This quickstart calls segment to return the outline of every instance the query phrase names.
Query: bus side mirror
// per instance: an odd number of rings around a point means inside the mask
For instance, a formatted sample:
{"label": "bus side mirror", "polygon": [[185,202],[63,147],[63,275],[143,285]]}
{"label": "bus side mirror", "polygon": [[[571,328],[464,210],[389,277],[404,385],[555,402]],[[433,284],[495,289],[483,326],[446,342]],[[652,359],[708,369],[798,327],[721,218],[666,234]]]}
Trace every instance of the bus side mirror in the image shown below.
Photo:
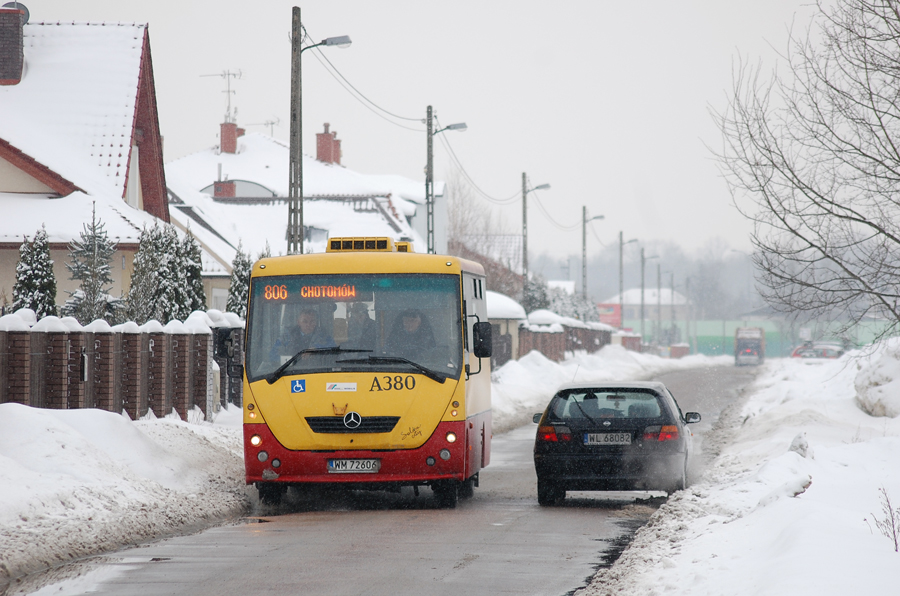
{"label": "bus side mirror", "polygon": [[473,351],[475,356],[479,358],[490,358],[492,354],[492,330],[490,322],[476,322],[473,326]]}

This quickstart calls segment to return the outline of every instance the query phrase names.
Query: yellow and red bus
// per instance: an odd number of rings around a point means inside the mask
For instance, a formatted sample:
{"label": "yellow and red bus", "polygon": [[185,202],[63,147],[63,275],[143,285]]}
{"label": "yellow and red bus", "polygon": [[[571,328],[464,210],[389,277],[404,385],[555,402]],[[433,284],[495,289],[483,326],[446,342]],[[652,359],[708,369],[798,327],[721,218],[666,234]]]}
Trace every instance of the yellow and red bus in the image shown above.
{"label": "yellow and red bus", "polygon": [[337,484],[353,488],[396,490],[403,486],[431,486],[440,507],[454,508],[458,498],[470,496],[478,483],[479,471],[489,463],[491,434],[490,362],[491,340],[485,297],[485,279],[482,265],[455,257],[411,252],[409,243],[377,238],[330,238],[325,253],[265,258],[253,264],[249,296],[244,374],[244,437],[246,484],[256,484],[262,503],[277,503],[290,485]]}

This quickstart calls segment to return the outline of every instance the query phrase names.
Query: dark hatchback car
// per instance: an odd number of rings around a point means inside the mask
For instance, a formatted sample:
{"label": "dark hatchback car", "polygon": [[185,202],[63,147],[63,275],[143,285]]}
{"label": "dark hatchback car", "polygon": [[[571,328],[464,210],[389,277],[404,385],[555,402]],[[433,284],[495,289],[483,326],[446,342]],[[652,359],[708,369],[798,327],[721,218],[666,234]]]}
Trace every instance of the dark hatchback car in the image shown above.
{"label": "dark hatchback car", "polygon": [[553,397],[543,414],[536,414],[533,420],[539,424],[534,449],[534,459],[537,476],[538,501],[542,505],[551,505],[564,500],[567,490],[605,491],[610,490],[656,490],[671,493],[686,487],[687,469],[692,449],[692,434],[687,425],[701,420],[700,414],[695,412],[682,413],[674,398],[665,386],[658,382],[619,382],[607,384],[568,384],[561,387]]}

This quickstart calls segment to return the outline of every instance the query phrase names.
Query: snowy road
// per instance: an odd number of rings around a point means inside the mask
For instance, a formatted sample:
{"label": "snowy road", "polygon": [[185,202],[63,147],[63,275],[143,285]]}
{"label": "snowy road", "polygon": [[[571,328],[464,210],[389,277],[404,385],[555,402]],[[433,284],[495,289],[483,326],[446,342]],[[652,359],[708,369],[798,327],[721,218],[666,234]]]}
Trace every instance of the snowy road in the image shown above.
{"label": "snowy road", "polygon": [[[48,594],[208,594],[294,593],[391,595],[401,592],[437,594],[563,594],[585,585],[597,566],[604,563],[603,552],[646,520],[663,499],[647,500],[647,493],[571,493],[562,507],[542,508],[537,505],[531,451],[535,427],[527,426],[494,438],[492,464],[482,472],[481,486],[472,500],[462,501],[456,510],[438,510],[426,488],[418,498],[409,489],[398,495],[381,493],[336,493],[296,496],[277,510],[258,511],[261,516],[191,536],[174,538],[63,568],[50,574],[58,581],[34,582],[34,589],[43,584]],[[751,371],[720,366],[709,371],[698,370],[657,376],[671,386],[683,409],[700,410],[705,416],[697,434],[711,427],[721,409],[733,400],[739,387],[751,381]]]}

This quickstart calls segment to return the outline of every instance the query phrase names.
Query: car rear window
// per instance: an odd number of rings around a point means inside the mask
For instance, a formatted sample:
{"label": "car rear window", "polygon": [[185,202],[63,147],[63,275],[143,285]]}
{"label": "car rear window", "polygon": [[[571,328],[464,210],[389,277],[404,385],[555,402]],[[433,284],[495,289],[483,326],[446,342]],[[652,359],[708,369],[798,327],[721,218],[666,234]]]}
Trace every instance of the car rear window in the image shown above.
{"label": "car rear window", "polygon": [[628,390],[597,390],[595,391],[573,391],[560,394],[554,397],[549,412],[551,419],[565,420],[576,419],[620,418],[657,418],[661,416],[661,409],[658,396],[651,392]]}

